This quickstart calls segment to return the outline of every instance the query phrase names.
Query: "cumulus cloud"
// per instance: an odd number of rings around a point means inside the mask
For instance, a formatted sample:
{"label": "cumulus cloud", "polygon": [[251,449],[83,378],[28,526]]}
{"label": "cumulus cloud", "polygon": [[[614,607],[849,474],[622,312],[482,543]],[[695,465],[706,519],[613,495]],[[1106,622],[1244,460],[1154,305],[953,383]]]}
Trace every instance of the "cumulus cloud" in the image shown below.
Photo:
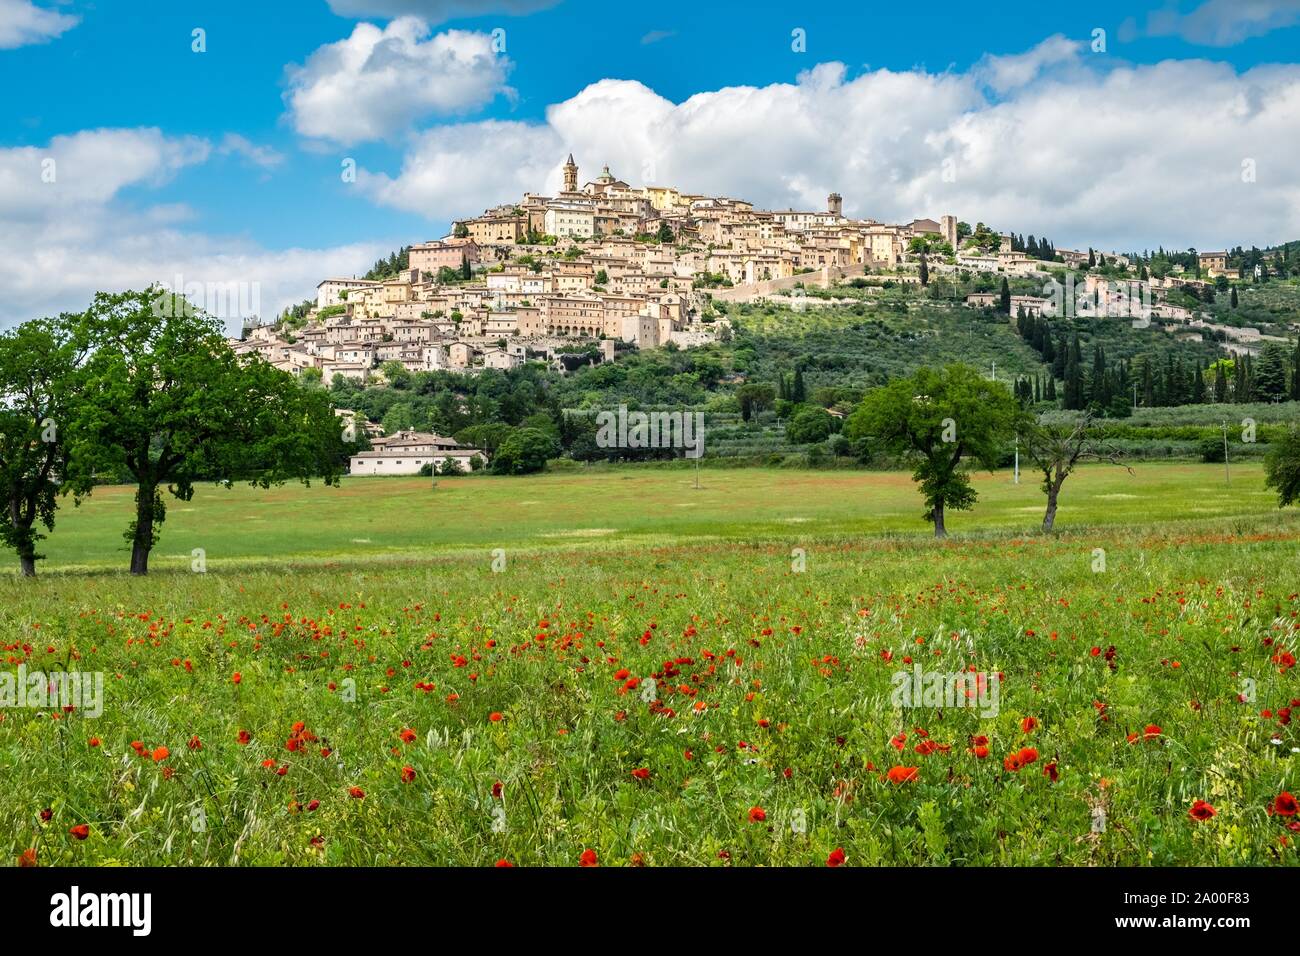
{"label": "cumulus cloud", "polygon": [[31,0],[0,0],[0,49],[12,49],[27,45],[44,43],[58,37],[78,24],[81,18],[36,6]]}
{"label": "cumulus cloud", "polygon": [[414,121],[431,116],[462,114],[489,103],[498,93],[511,93],[505,82],[511,63],[494,51],[491,34],[451,30],[431,36],[429,27],[421,20],[404,16],[381,28],[368,23],[358,23],[349,38],[320,47],[302,64],[288,67],[288,88],[284,95],[291,124],[301,135],[346,144],[387,138],[408,128]]}
{"label": "cumulus cloud", "polygon": [[1185,14],[1172,7],[1152,12],[1148,16],[1146,33],[1151,36],[1177,36],[1191,43],[1210,46],[1230,46],[1277,29],[1288,27],[1300,22],[1300,0],[1207,0]]}
{"label": "cumulus cloud", "polygon": [[[1009,230],[1048,236],[1060,245],[1090,245],[1131,250],[1159,243],[1205,247],[1300,238],[1300,170],[1292,160],[1300,149],[1300,66],[1261,66],[1240,74],[1229,65],[1198,61],[1096,67],[1097,59],[1054,42],[1012,65],[984,62],[967,73],[875,70],[850,78],[842,64],[821,64],[791,83],[719,89],[674,104],[639,82],[604,80],[549,108],[543,123],[470,122],[440,127],[414,140],[397,175],[364,172],[358,183],[377,202],[439,220],[467,217],[528,190],[553,193],[560,183],[559,166],[571,150],[586,182],[607,162],[614,174],[633,184],[672,184],[688,191],[744,197],[766,208],[823,209],[828,192],[841,192],[847,214],[893,222],[950,214]],[[1243,181],[1243,162],[1255,169],[1255,182]],[[991,74],[1006,93],[990,97]]]}
{"label": "cumulus cloud", "polygon": [[991,89],[1000,94],[1025,86],[1036,79],[1045,71],[1062,64],[1075,64],[1082,44],[1058,34],[1043,41],[1025,53],[1006,55],[991,55],[984,57],[976,69],[977,73]]}
{"label": "cumulus cloud", "polygon": [[560,0],[328,0],[330,9],[339,16],[390,18],[405,16],[416,16],[433,25],[455,19],[496,14],[523,15],[554,6]]}
{"label": "cumulus cloud", "polygon": [[[54,138],[47,146],[0,149],[0,258],[7,266],[0,274],[0,327],[35,317],[85,308],[95,291],[143,288],[155,282],[182,287],[196,283],[206,291],[199,304],[210,304],[234,331],[251,311],[266,318],[314,293],[317,282],[328,274],[350,275],[363,270],[388,250],[370,242],[331,248],[296,248],[271,252],[248,240],[206,235],[192,226],[193,212],[183,204],[135,205],[123,195],[163,185],[184,168],[205,162],[213,150],[206,141],[189,137],[170,138],[155,129],[100,129]],[[215,299],[206,296],[209,287],[220,287]],[[224,291],[239,288],[233,299]]]}

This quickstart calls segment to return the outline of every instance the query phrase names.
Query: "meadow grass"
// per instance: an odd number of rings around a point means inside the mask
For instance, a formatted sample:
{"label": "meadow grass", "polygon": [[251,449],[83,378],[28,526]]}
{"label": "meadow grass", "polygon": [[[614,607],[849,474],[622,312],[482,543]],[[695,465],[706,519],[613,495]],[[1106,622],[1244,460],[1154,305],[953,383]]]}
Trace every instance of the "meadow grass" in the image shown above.
{"label": "meadow grass", "polygon": [[[702,470],[699,492],[689,471],[634,469],[522,479],[348,480],[341,489],[203,489],[169,516],[160,550],[173,555],[145,580],[119,573],[111,539],[129,512],[129,493],[103,488],[80,512],[63,512],[43,577],[0,581],[0,626],[8,669],[104,673],[103,712],[0,709],[0,852],[49,864],[577,864],[587,849],[604,865],[820,865],[839,847],[850,865],[1295,865],[1293,817],[1269,812],[1280,794],[1296,789],[1297,734],[1287,708],[1300,691],[1293,659],[1300,602],[1300,518],[1279,511],[1245,466],[1224,489],[1220,465],[1084,469],[1066,485],[1059,536],[1032,535],[1043,501],[1029,474],[1015,487],[1004,473],[978,479],[981,501],[945,544],[927,540],[911,482],[899,474]],[[914,666],[998,676],[998,710],[895,706],[895,675]],[[208,572],[190,573],[188,546],[208,550]],[[1188,816],[1196,799],[1217,811],[1205,822]],[[915,779],[891,783],[892,767],[915,768]],[[1031,747],[1033,762],[1003,763]]]}
{"label": "meadow grass", "polygon": [[[908,472],[888,472],[702,468],[698,484],[691,468],[621,466],[525,477],[474,476],[432,479],[347,477],[339,487],[287,485],[267,490],[201,484],[190,502],[167,500],[167,518],[150,567],[190,568],[194,549],[202,549],[209,569],[227,562],[302,560],[362,561],[370,558],[430,556],[472,550],[571,547],[576,541],[618,547],[697,540],[809,539],[828,535],[927,534],[920,499]],[[1111,465],[1082,466],[1066,483],[1057,525],[1063,529],[1209,518],[1276,515],[1276,496],[1263,488],[1259,462],[1232,466],[1232,484],[1226,484],[1222,464],[1136,464],[1132,473]],[[129,564],[129,547],[122,534],[133,516],[133,487],[104,486],[77,508],[65,501],[55,531],[42,545],[42,570],[117,569]],[[972,475],[980,500],[974,511],[949,513],[949,528],[956,534],[995,530],[1031,533],[1040,525],[1045,501],[1034,473],[1023,469],[1019,486],[1008,471]]]}

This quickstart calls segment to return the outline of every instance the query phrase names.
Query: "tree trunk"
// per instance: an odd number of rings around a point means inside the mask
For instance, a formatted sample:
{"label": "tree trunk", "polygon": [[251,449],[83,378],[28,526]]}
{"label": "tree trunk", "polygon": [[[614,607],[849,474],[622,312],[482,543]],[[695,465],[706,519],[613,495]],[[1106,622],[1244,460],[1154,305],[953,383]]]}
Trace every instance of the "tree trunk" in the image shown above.
{"label": "tree trunk", "polygon": [[932,512],[932,516],[934,523],[934,535],[936,539],[943,539],[947,537],[944,519],[944,506],[941,500],[934,505]]}
{"label": "tree trunk", "polygon": [[156,493],[154,488],[141,485],[137,490],[137,512],[132,543],[132,551],[130,569],[131,575],[147,575],[149,554],[153,544],[154,506]]}
{"label": "tree trunk", "polygon": [[10,522],[15,531],[19,533],[16,550],[20,563],[21,574],[25,577],[34,577],[36,573],[36,561],[34,545],[31,539],[32,520],[26,517],[21,501],[16,497],[10,499],[9,506]]}
{"label": "tree trunk", "polygon": [[1047,506],[1042,526],[1043,533],[1052,533],[1054,526],[1054,522],[1058,506],[1059,493],[1065,477],[1060,477],[1048,483],[1047,490]]}

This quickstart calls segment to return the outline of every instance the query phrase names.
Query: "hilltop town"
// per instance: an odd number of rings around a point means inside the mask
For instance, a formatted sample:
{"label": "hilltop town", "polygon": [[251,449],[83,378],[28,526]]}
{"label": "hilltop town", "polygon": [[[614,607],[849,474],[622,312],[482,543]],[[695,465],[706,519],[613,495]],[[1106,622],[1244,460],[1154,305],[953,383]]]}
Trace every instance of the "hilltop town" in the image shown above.
{"label": "hilltop town", "polygon": [[[742,199],[696,194],[665,186],[632,186],[606,169],[579,187],[579,169],[571,154],[563,167],[563,188],[553,197],[534,193],[455,223],[446,237],[409,246],[387,276],[321,279],[315,299],[274,323],[247,329],[232,345],[239,354],[257,354],[278,368],[331,383],[337,376],[361,384],[382,380],[392,362],[409,372],[507,370],[529,361],[545,361],[558,370],[613,360],[619,349],[698,346],[715,341],[729,328],[722,303],[798,298],[804,288],[826,287],[872,274],[902,285],[924,285],[929,278],[985,276],[1050,281],[1065,269],[1082,269],[1080,310],[1115,315],[1135,302],[1166,331],[1211,332],[1232,352],[1258,349],[1259,330],[1209,324],[1194,304],[1242,266],[1226,252],[1201,253],[1185,268],[1158,277],[1132,265],[1128,254],[1068,250],[960,222],[952,214],[897,224],[845,217],[842,196],[832,192],[821,211],[763,210]],[[1034,316],[1054,306],[1046,295],[1015,295],[1008,311]],[[995,305],[996,292],[975,292],[964,299],[972,307]]]}
{"label": "hilltop town", "polygon": [[[714,301],[741,301],[899,266],[916,237],[927,237],[951,251],[959,244],[958,221],[951,215],[896,225],[844,217],[842,197],[832,192],[823,211],[761,211],[745,200],[688,193],[672,187],[632,186],[605,170],[580,188],[578,167],[570,154],[564,166],[564,188],[555,196],[527,193],[518,201],[454,223],[450,236],[409,246],[399,273],[386,278],[329,277],[319,282],[315,303],[292,329],[284,323],[255,327],[233,346],[296,374],[315,368],[328,384],[336,374],[355,381],[369,381],[386,362],[398,362],[409,371],[508,369],[537,358],[561,366],[559,356],[587,349],[593,362],[613,359],[618,344],[647,350],[671,343],[683,348],[714,341],[726,325],[709,306]],[[1005,263],[1013,268],[1021,257],[1012,254]]]}

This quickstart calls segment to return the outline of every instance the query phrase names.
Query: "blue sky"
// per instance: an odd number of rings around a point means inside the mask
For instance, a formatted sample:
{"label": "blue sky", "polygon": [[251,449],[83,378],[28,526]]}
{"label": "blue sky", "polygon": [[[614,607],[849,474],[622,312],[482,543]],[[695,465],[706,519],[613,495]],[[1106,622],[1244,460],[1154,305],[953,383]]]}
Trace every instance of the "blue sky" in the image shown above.
{"label": "blue sky", "polygon": [[[685,188],[729,192],[769,204],[812,204],[831,187],[844,193],[850,213],[887,219],[948,212],[1073,244],[1234,244],[1300,238],[1295,175],[1260,163],[1252,211],[1236,220],[1222,193],[1253,153],[1281,147],[1274,132],[1296,118],[1290,98],[1300,37],[1300,0],[1194,0],[1182,3],[823,4],[791,12],[791,3],[597,3],[584,0],[258,0],[0,0],[0,186],[0,214],[32,230],[19,251],[48,253],[11,283],[0,273],[0,320],[27,317],[13,310],[73,306],[89,284],[111,282],[124,256],[166,275],[239,250],[236,270],[279,269],[287,282],[274,301],[309,294],[310,256],[276,260],[286,250],[332,250],[321,261],[364,268],[370,252],[443,234],[450,219],[547,185],[544,181],[570,148],[592,176],[605,161],[631,182],[647,169]],[[360,23],[388,31],[396,13],[414,14],[427,26],[403,31],[402,89],[450,90],[437,103],[406,103],[378,130],[348,132],[350,121],[405,97],[381,92],[351,103],[348,71],[326,62],[331,45],[359,39]],[[1161,171],[1104,151],[1075,168],[1081,146],[1048,160],[1057,137],[1040,126],[1042,114],[1056,108],[1062,124],[1085,125],[1094,105],[1106,109],[1098,124],[1113,130],[1151,115],[1155,126],[1129,138],[1138,152],[1157,138],[1170,157]],[[41,156],[68,153],[67,138],[80,136],[80,190],[61,179],[56,202],[26,196],[23,178]],[[1193,115],[1223,111],[1189,135],[1188,150],[1235,134],[1223,125],[1241,121],[1241,153],[1219,157],[1207,180],[1172,144]],[[449,31],[461,48],[489,43],[494,29],[504,30],[504,51],[469,59],[451,84],[427,46]],[[1127,204],[1094,219],[1097,202],[1072,202],[1092,186],[1090,168],[1113,175],[1116,163],[1128,167],[1106,193]],[[140,151],[94,148],[89,131],[157,131]],[[943,154],[958,157],[963,189],[942,194],[931,171]],[[1025,134],[1018,153],[986,158],[1007,127]],[[75,280],[58,278],[84,245],[101,251]],[[293,71],[307,66],[299,88],[318,98],[310,109],[288,99]],[[1160,210],[1204,201],[1204,218]],[[356,160],[360,182],[341,181],[342,159]],[[206,52],[191,50],[194,28],[206,31]],[[136,231],[155,228],[168,240],[152,244]],[[1105,30],[1106,51],[1091,50],[1095,29]],[[795,29],[805,31],[805,50],[791,49]],[[84,208],[80,233],[65,222]],[[1013,195],[1022,179],[1027,193],[1018,207]],[[143,273],[124,268],[123,285]],[[702,93],[698,109],[681,106]]]}

